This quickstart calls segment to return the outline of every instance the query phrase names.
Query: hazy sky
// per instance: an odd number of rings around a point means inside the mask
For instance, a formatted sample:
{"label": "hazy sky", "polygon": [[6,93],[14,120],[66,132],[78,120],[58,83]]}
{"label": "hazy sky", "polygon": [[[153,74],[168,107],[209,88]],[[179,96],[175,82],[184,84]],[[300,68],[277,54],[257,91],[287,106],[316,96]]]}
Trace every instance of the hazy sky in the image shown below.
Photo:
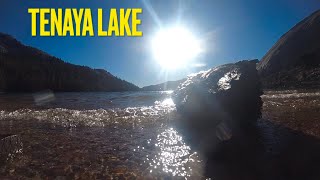
{"label": "hazy sky", "polygon": [[[121,78],[134,83],[139,86],[143,86],[163,82],[167,80],[175,80],[183,78],[190,73],[208,69],[214,66],[239,60],[261,58],[282,35],[298,22],[316,10],[320,8],[320,0],[246,0],[1,0],[0,7],[0,32],[8,33],[29,46],[33,46],[71,63],[88,66],[94,68],[102,68]],[[102,8],[106,11],[110,8],[130,8],[139,7],[143,8],[143,14],[139,16],[143,24],[138,28],[144,32],[144,37],[38,37],[31,37],[31,18],[27,11],[29,7],[70,8],[93,8],[94,16],[97,8]],[[178,22],[184,25],[197,37],[206,41],[206,50],[195,61],[207,65],[203,67],[193,67],[164,71],[154,59],[150,49],[150,42],[154,34],[159,30],[159,26],[169,27],[174,25]],[[146,3],[151,10],[155,13],[149,13]]]}

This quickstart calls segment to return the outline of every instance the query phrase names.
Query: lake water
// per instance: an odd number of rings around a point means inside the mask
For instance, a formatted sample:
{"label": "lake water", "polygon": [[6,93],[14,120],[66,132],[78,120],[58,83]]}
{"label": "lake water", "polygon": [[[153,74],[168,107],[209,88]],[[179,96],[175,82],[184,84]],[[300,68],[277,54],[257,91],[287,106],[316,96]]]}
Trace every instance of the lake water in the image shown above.
{"label": "lake water", "polygon": [[[250,170],[238,168],[247,163],[239,160],[235,171],[232,166],[227,165],[223,168],[215,162],[208,165],[208,158],[197,152],[184,141],[184,137],[171,124],[177,117],[175,106],[170,97],[171,91],[153,92],[81,93],[53,93],[48,91],[31,94],[0,94],[0,135],[12,134],[17,136],[12,140],[18,144],[12,143],[5,148],[14,150],[0,164],[0,178],[31,178],[94,179],[115,179],[147,177],[151,178],[162,177],[169,179],[173,178],[204,179],[210,177],[221,179],[230,179],[241,176],[236,173],[240,169],[245,175],[246,179],[250,179]],[[258,121],[257,125],[260,135],[259,139],[265,147],[265,154],[276,155],[283,153],[284,149],[305,143],[314,149],[318,149],[318,144],[320,121],[320,91],[268,91],[262,97],[264,102],[262,119]],[[303,158],[307,161],[299,161],[301,166],[311,166],[308,157],[314,160],[319,157],[304,149],[303,151],[310,156]],[[0,149],[4,147],[5,142],[1,142]],[[291,130],[297,130],[304,133],[297,133]]]}

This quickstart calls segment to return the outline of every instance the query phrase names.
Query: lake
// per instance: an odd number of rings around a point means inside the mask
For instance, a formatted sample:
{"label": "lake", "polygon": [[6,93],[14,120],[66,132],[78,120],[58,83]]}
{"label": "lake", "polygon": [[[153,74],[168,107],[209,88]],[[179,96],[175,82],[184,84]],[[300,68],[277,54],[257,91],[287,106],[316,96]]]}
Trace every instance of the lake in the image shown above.
{"label": "lake", "polygon": [[[296,91],[267,91],[262,97],[264,102],[262,118],[257,122],[258,140],[265,149],[259,153],[245,152],[240,156],[249,158],[241,159],[237,156],[231,161],[218,161],[195,151],[172,124],[178,116],[176,112],[175,106],[170,97],[171,91],[95,93],[55,93],[47,91],[30,94],[0,94],[0,136],[15,135],[11,141],[0,143],[0,151],[6,149],[9,155],[0,164],[0,178],[7,178],[92,179],[135,179],[141,177],[155,178],[162,177],[169,179],[204,179],[209,177],[220,179],[232,179],[241,177],[247,179],[253,179],[266,176],[269,171],[268,176],[275,180],[279,177],[291,177],[291,167],[300,169],[302,174],[296,173],[296,177],[309,177],[304,174],[319,178],[313,169],[320,166],[313,163],[320,158],[315,152],[319,152],[320,122],[320,91]],[[281,170],[281,164],[287,165],[288,170]],[[261,166],[256,172],[249,168]],[[303,158],[294,158],[302,153]],[[278,168],[279,173],[273,169]],[[278,175],[284,172],[283,176]]]}

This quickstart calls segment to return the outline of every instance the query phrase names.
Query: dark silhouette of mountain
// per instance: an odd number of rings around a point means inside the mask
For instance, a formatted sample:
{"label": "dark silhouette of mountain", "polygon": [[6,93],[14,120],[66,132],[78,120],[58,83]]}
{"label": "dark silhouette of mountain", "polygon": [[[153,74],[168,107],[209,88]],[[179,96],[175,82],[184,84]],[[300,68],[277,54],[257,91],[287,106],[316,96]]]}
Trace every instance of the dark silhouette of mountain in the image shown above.
{"label": "dark silhouette of mountain", "polygon": [[173,90],[177,89],[178,85],[183,82],[187,79],[181,79],[183,80],[171,81],[167,81],[167,82],[155,85],[146,86],[140,89],[143,91],[160,91],[169,90]]}
{"label": "dark silhouette of mountain", "polygon": [[320,9],[296,25],[280,38],[261,60],[257,67],[263,84],[264,88],[319,88],[320,86]]}
{"label": "dark silhouette of mountain", "polygon": [[6,34],[0,33],[0,91],[9,92],[30,92],[48,89],[55,91],[124,91],[139,90],[139,88],[133,84],[120,79],[114,76],[110,73],[102,69],[94,69],[84,66],[75,65],[65,62],[38,49],[24,45],[11,36]]}

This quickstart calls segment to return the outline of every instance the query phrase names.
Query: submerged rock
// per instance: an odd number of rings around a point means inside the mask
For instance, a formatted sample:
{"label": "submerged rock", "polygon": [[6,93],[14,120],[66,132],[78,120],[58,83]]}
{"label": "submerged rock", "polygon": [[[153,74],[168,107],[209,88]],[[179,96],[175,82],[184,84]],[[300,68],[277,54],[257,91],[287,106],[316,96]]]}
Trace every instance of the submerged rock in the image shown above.
{"label": "submerged rock", "polygon": [[260,96],[262,93],[256,68],[256,60],[250,61],[242,61],[232,64],[228,64],[213,68],[207,71],[200,72],[189,76],[185,82],[181,83],[177,89],[173,93],[172,98],[176,105],[177,111],[180,116],[176,124],[180,130],[191,144],[206,150],[211,147],[217,142],[228,140],[236,136],[240,136],[242,130],[251,126],[261,115],[261,111],[262,101]]}
{"label": "submerged rock", "polygon": [[6,161],[12,158],[19,153],[23,152],[22,151],[22,143],[19,135],[7,134],[0,134],[0,167],[6,163]]}

